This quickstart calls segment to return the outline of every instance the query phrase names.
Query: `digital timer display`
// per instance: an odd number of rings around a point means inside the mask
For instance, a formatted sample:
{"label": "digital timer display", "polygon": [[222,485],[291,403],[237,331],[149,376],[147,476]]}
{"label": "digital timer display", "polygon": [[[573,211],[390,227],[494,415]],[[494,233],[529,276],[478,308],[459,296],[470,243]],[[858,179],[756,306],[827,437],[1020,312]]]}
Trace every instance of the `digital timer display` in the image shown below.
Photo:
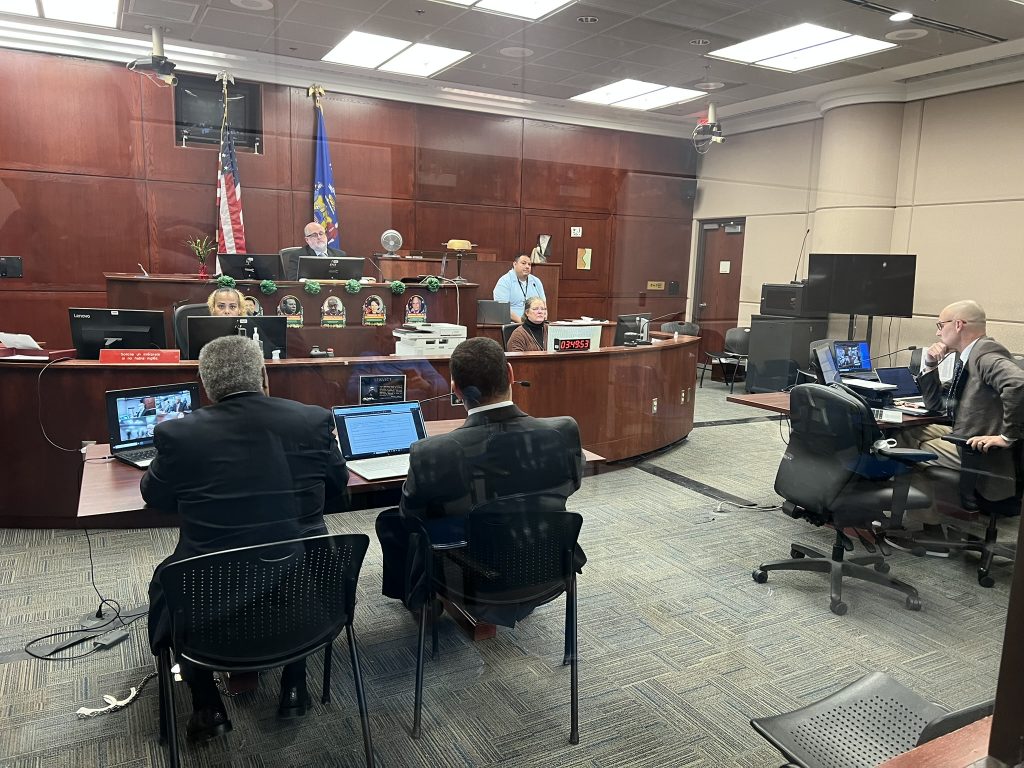
{"label": "digital timer display", "polygon": [[560,352],[569,351],[590,351],[591,341],[589,338],[580,338],[576,339],[555,339],[555,350]]}

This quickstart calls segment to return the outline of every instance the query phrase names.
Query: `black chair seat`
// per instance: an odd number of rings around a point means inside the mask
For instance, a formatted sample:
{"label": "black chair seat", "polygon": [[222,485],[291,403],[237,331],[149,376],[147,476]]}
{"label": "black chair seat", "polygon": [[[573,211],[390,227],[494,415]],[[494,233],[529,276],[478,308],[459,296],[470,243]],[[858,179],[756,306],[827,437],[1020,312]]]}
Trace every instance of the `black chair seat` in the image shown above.
{"label": "black chair seat", "polygon": [[[856,525],[864,522],[864,508],[883,510],[891,503],[894,490],[892,484],[882,483],[860,486],[845,492],[830,505],[836,523],[842,525]],[[903,509],[919,509],[929,507],[932,503],[929,495],[911,486],[908,490],[908,496]],[[856,516],[856,520],[850,519],[850,516]],[[842,520],[838,519],[842,515]]]}

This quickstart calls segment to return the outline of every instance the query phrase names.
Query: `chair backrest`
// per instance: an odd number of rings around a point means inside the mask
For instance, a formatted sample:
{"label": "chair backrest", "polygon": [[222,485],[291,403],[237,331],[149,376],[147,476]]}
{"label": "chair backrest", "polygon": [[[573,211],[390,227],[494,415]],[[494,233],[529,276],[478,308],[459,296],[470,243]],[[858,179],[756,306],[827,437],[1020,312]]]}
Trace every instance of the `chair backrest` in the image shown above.
{"label": "chair backrest", "polygon": [[174,309],[173,322],[176,344],[181,353],[183,360],[188,354],[188,327],[187,318],[191,316],[209,316],[209,309],[207,303],[192,303],[179,305]]}
{"label": "chair backrest", "polygon": [[[837,498],[852,485],[862,480],[883,479],[891,477],[902,469],[896,462],[874,458],[870,449],[882,436],[871,410],[861,398],[842,385],[801,384],[790,391],[791,428],[790,441],[776,476],[775,489],[780,495],[810,512],[821,514],[831,509]],[[869,520],[878,510],[865,508],[865,514]]]}
{"label": "chair backrest", "polygon": [[502,326],[503,348],[507,351],[510,338],[516,328],[520,327],[520,324],[516,323],[507,323]]}
{"label": "chair backrest", "polygon": [[750,327],[738,327],[727,330],[724,339],[723,352],[728,354],[741,355],[747,355],[749,350]]}
{"label": "chair backrest", "polygon": [[[574,460],[574,456],[562,434],[555,429],[539,428],[526,431],[496,432],[488,437],[482,458],[471,457],[467,459],[474,477],[480,479],[485,490],[485,499],[551,492],[571,482],[573,486],[566,491],[566,496],[578,486],[581,469]],[[502,465],[490,465],[494,457],[501,457]]]}
{"label": "chair backrest", "polygon": [[[836,373],[831,340],[825,339],[811,342],[809,346],[809,368],[814,374],[815,382],[823,385],[832,383],[835,379]],[[825,356],[827,371],[823,370],[819,352]]]}
{"label": "chair backrest", "polygon": [[942,715],[930,721],[922,731],[916,745],[924,744],[934,739],[951,733],[992,714],[994,710],[995,700],[991,699],[962,709]]}
{"label": "chair backrest", "polygon": [[662,324],[660,331],[667,333],[679,333],[683,335],[695,336],[699,336],[699,324],[692,322],[668,322]]}
{"label": "chair backrest", "polygon": [[917,375],[921,368],[921,364],[923,351],[919,346],[919,348],[912,350],[910,360],[908,364],[908,368],[913,374]]}
{"label": "chair backrest", "polygon": [[363,534],[317,536],[235,549],[180,560],[163,565],[157,573],[171,619],[173,646],[178,655],[203,666],[228,668],[248,663],[273,665],[274,660],[283,664],[302,657],[331,641],[352,618],[358,574],[370,540]]}

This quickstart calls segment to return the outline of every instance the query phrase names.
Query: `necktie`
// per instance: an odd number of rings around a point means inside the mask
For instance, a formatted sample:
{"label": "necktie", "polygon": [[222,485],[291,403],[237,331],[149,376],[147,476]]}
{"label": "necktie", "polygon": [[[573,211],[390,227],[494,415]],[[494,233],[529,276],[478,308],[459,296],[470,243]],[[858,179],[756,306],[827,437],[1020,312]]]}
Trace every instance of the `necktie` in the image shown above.
{"label": "necktie", "polygon": [[947,414],[952,420],[955,416],[955,413],[966,376],[964,374],[964,365],[962,359],[958,358],[956,361],[947,399]]}

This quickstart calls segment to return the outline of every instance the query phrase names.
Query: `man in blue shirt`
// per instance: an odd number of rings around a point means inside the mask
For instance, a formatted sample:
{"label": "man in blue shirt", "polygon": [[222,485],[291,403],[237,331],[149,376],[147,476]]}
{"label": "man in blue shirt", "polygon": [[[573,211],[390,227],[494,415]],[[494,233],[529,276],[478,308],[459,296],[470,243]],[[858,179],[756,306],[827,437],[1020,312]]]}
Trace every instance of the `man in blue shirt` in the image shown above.
{"label": "man in blue shirt", "polygon": [[521,323],[526,299],[532,296],[539,297],[546,300],[542,283],[538,278],[532,275],[532,264],[529,255],[521,254],[514,259],[512,269],[498,280],[493,291],[493,299],[497,301],[507,301],[510,305],[511,322]]}

